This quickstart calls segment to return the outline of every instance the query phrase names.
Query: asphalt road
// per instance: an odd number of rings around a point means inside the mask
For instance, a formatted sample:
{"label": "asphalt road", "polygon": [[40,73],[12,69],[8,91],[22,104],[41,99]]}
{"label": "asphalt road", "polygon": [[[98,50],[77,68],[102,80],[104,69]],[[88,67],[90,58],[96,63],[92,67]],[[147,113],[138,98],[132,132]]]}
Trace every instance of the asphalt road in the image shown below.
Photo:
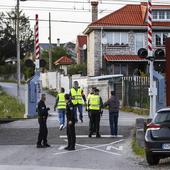
{"label": "asphalt road", "polygon": [[[51,115],[48,120],[48,125],[49,129],[48,140],[51,145],[50,148],[37,149],[35,144],[37,139],[38,129],[38,124],[36,119],[22,120],[0,125],[0,170],[46,170],[83,170],[83,169],[90,170],[99,170],[103,169],[112,170],[126,170],[161,169],[163,170],[170,169],[170,160],[167,159],[162,161],[158,166],[149,167],[144,158],[139,158],[132,153],[131,146],[132,129],[133,129],[137,116],[131,113],[120,112],[119,123],[119,137],[109,137],[108,115],[107,111],[105,111],[101,120],[101,127],[100,127],[102,138],[98,139],[94,137],[90,138],[87,137],[88,133],[88,117],[86,112],[84,115],[84,123],[80,123],[76,124],[76,135],[77,133],[76,147],[76,151],[66,151],[62,148],[66,147],[67,142],[65,129],[61,131],[58,130],[57,114],[51,110]],[[1,86],[10,94],[14,96],[16,95],[16,85],[14,84],[0,83]],[[52,108],[55,101],[54,97],[47,95],[47,104]],[[24,102],[24,88],[22,85],[21,90],[21,101]]]}

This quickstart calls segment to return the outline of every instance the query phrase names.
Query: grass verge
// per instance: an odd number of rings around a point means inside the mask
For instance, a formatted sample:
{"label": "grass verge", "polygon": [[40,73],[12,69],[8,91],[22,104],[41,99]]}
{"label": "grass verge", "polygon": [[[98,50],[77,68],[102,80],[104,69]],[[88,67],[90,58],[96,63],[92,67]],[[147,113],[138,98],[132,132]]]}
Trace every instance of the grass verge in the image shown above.
{"label": "grass verge", "polygon": [[14,118],[23,118],[24,116],[25,111],[24,111],[25,109],[24,104],[21,103],[17,101],[17,99],[8,95],[7,93],[3,91],[1,87],[0,88],[0,119],[9,118],[7,119]]}
{"label": "grass verge", "polygon": [[139,115],[149,115],[149,109],[140,108],[126,107],[122,107],[121,110],[127,112],[132,112]]}
{"label": "grass verge", "polygon": [[135,136],[136,135],[133,135],[132,142],[132,149],[135,154],[139,156],[144,157],[145,156],[145,152],[144,148],[140,147],[137,142]]}

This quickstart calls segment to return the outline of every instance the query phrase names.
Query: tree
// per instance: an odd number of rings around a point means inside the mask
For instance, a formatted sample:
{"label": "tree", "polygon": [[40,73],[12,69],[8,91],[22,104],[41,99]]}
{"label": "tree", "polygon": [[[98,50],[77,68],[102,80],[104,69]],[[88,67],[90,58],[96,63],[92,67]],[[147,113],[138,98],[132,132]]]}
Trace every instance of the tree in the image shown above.
{"label": "tree", "polygon": [[[4,64],[5,59],[13,57],[17,57],[16,44],[16,13],[15,11],[11,11],[11,12],[4,13],[0,13],[0,64]],[[34,48],[34,40],[33,31],[31,30],[30,25],[29,18],[27,17],[20,11],[19,15],[20,41],[20,56],[22,60],[24,58],[26,54],[33,52]]]}
{"label": "tree", "polygon": [[[59,58],[63,56],[68,55],[66,50],[64,48],[60,47],[55,47],[57,48],[53,48],[52,51],[52,67],[54,67],[54,62],[59,59]],[[44,59],[47,63],[47,69],[49,65],[49,56],[48,51],[44,50],[42,53],[42,59]]]}
{"label": "tree", "polygon": [[68,68],[68,74],[72,75],[76,74],[80,74],[84,76],[88,75],[87,74],[87,68],[86,64],[72,64],[74,65],[70,65]]}

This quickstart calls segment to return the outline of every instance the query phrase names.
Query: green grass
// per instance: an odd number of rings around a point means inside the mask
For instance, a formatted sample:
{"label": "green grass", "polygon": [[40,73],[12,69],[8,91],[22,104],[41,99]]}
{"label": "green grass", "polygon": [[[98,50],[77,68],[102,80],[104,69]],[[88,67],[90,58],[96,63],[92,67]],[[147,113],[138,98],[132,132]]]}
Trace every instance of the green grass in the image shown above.
{"label": "green grass", "polygon": [[16,98],[12,97],[7,94],[0,88],[0,116],[1,120],[3,118],[23,118],[24,116],[25,109],[24,104],[22,104],[19,102],[18,102]]}
{"label": "green grass", "polygon": [[144,157],[145,156],[145,152],[144,148],[140,147],[136,141],[135,135],[134,137],[133,135],[132,142],[132,149],[135,154],[139,156]]}

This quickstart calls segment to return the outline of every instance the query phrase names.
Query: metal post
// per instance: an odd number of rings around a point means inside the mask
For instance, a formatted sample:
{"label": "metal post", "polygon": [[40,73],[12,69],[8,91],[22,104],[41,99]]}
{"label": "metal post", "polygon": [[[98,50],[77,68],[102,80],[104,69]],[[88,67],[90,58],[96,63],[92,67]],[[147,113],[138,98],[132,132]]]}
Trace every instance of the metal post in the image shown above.
{"label": "metal post", "polygon": [[17,96],[19,99],[20,94],[19,89],[20,91],[20,80],[21,82],[20,77],[20,47],[19,32],[19,0],[17,0],[17,6],[16,10],[17,16],[17,28],[16,26],[17,30],[16,32],[17,46]]}
{"label": "metal post", "polygon": [[49,11],[49,71],[53,70],[52,69],[52,58],[51,45],[51,14]]}
{"label": "metal post", "polygon": [[150,59],[149,63],[150,65],[149,69],[150,73],[150,86],[149,90],[150,102],[150,110],[149,117],[152,118],[153,118],[154,115],[156,111],[156,99],[157,91],[155,83],[154,85],[153,74],[154,67],[153,65],[154,61],[153,57],[152,42],[152,0],[148,0],[148,55]]}

